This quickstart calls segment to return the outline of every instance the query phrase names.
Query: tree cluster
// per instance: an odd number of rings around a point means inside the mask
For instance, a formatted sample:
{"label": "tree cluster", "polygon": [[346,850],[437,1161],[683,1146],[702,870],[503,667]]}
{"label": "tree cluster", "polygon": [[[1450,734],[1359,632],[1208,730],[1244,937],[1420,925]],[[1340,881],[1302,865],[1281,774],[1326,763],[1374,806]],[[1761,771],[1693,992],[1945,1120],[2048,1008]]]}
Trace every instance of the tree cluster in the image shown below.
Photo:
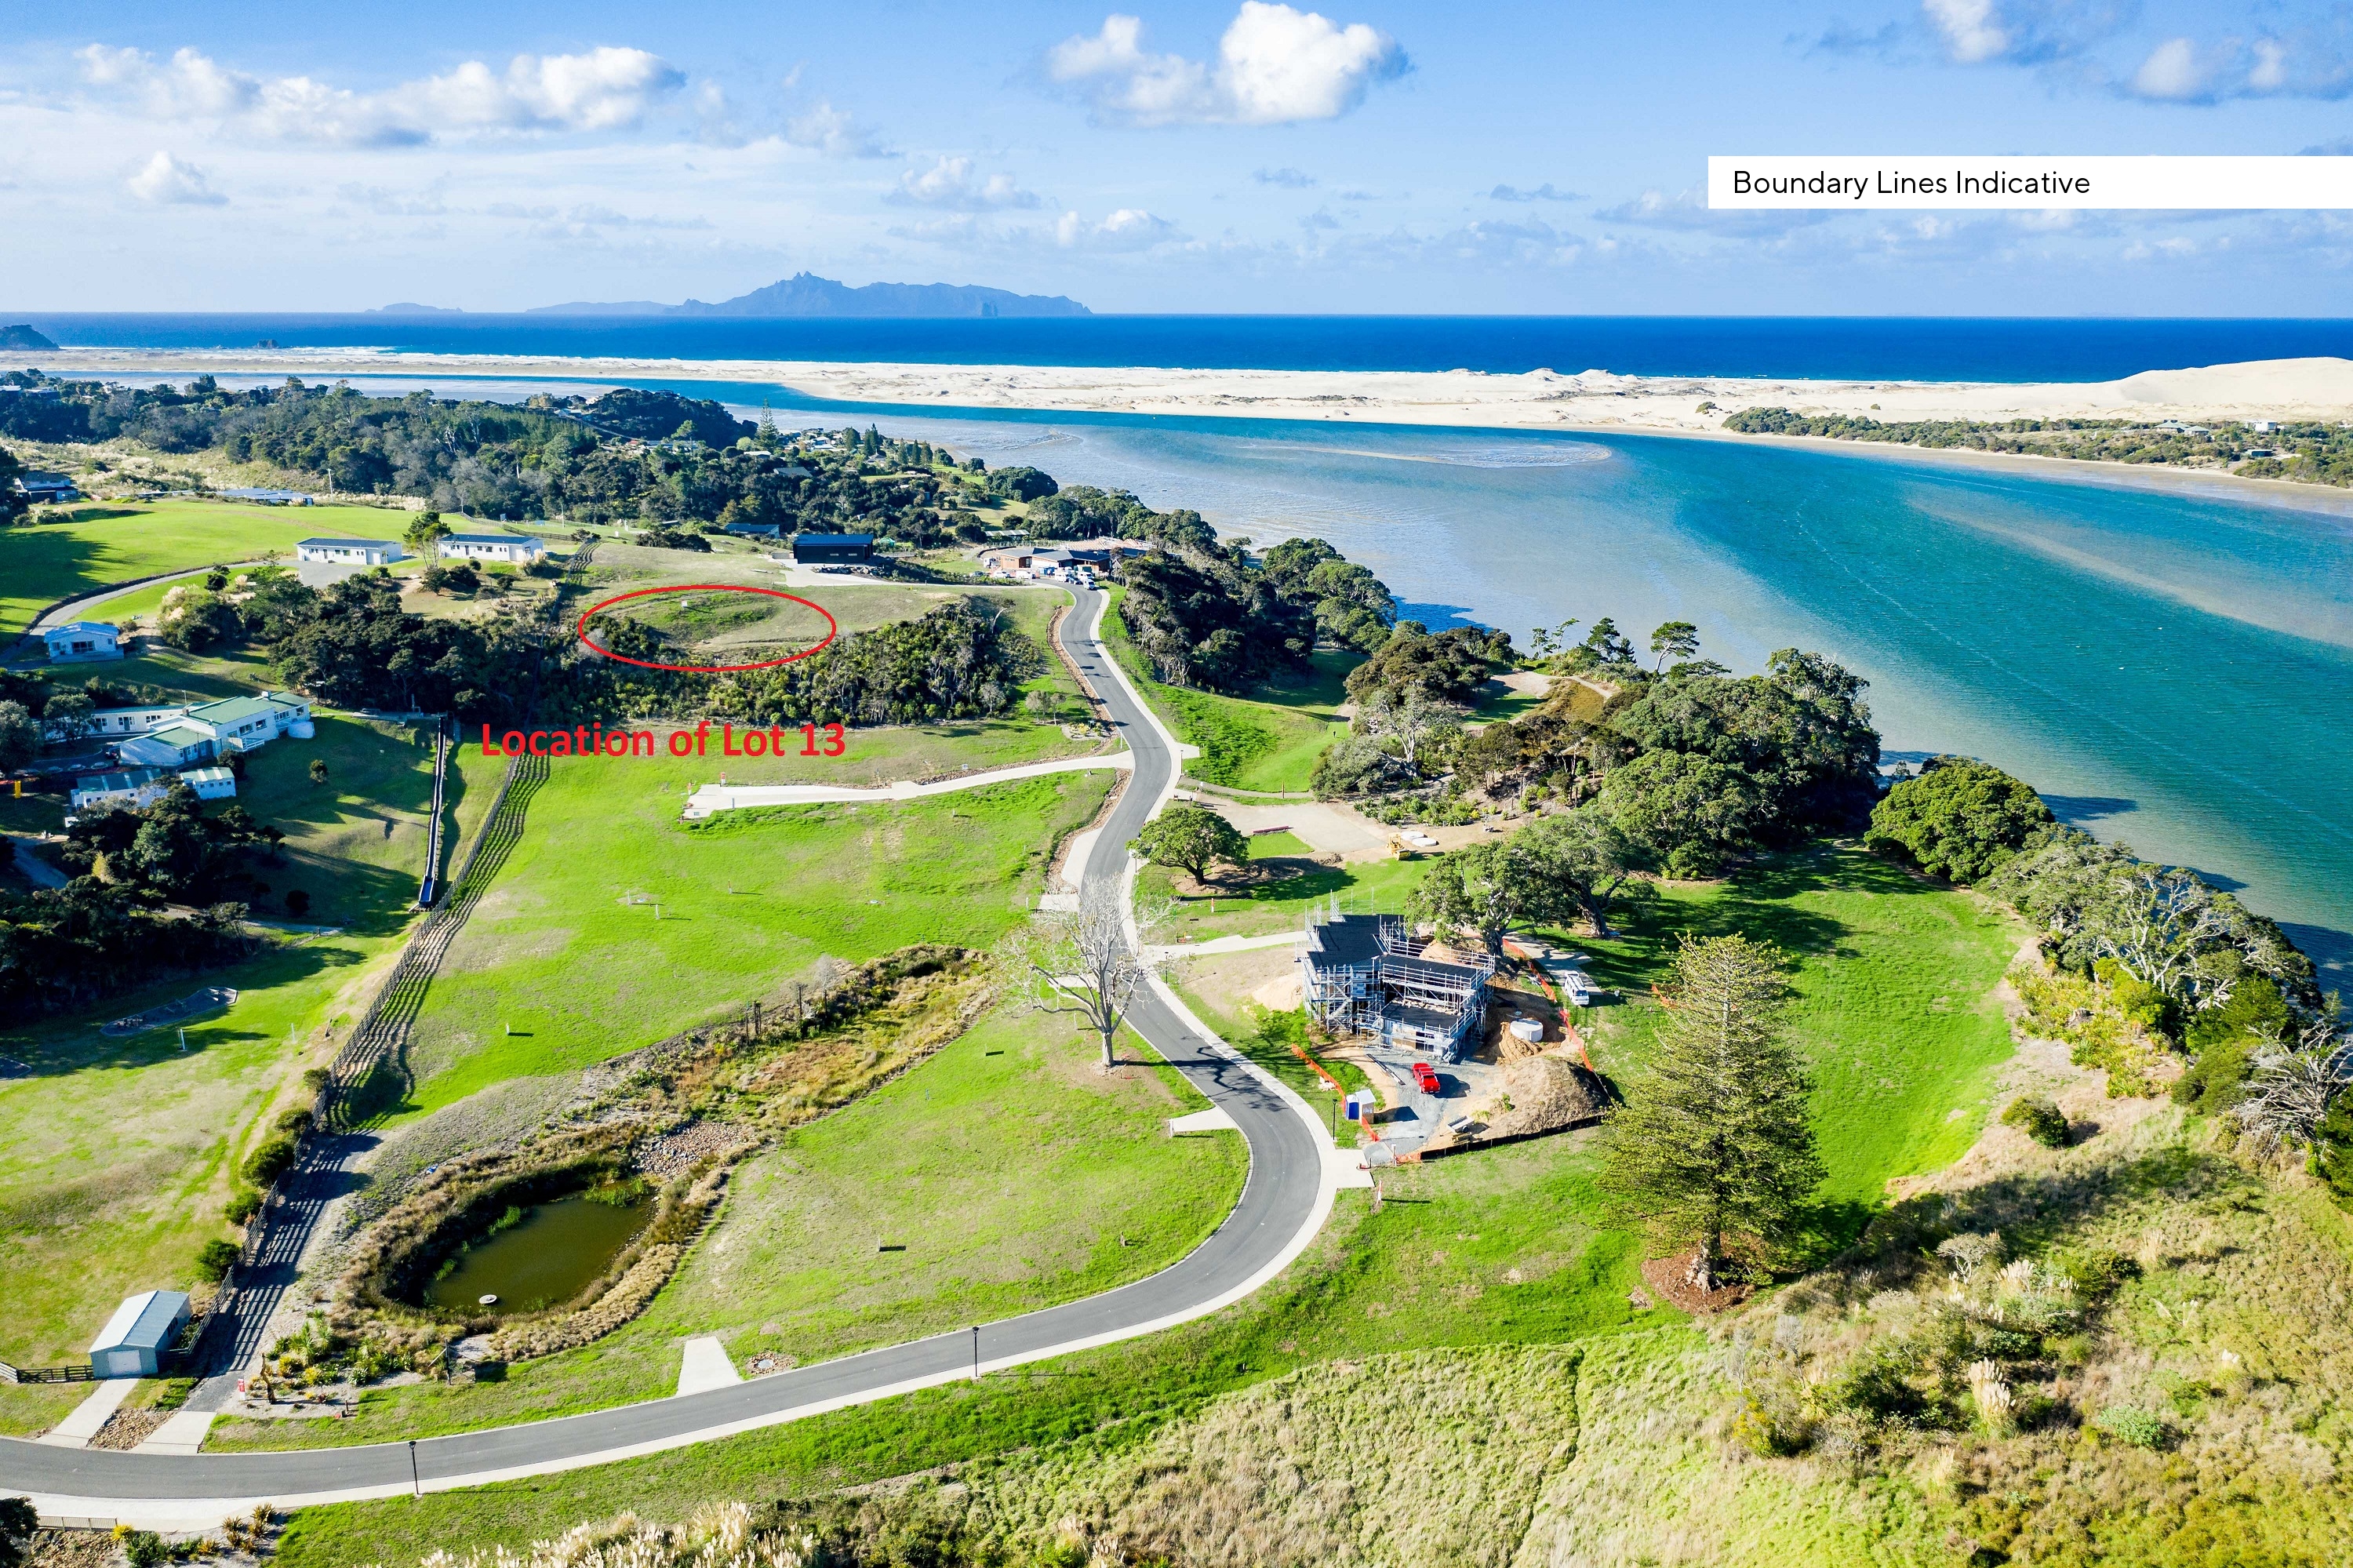
{"label": "tree cluster", "polygon": [[1315,643],[1316,628],[1313,610],[1283,596],[1263,573],[1221,553],[1182,553],[1162,549],[1120,561],[1115,575],[1126,590],[1119,610],[1130,636],[1155,677],[1169,683],[1222,692],[1238,692],[1283,671],[1304,668]]}
{"label": "tree cluster", "polygon": [[251,854],[273,855],[285,836],[280,830],[260,823],[235,803],[210,814],[186,786],[176,784],[161,799],[144,809],[96,810],[77,816],[60,854],[68,868],[81,875],[184,904],[213,904],[248,897],[259,886],[248,868]]}
{"label": "tree cluster", "polygon": [[[1861,416],[1804,415],[1783,408],[1743,409],[1725,419],[1725,429],[1746,433],[1787,435],[2137,463],[2216,465],[2237,464],[2242,474],[2353,485],[2353,433],[2322,421],[2288,422],[2276,431],[2259,434],[2242,423],[2222,421],[2200,433],[2156,428],[2135,420],[2023,418],[2002,421],[1940,420],[1883,422]],[[2242,461],[2251,450],[2281,454]]]}
{"label": "tree cluster", "polygon": [[210,907],[185,918],[158,908],[138,890],[82,876],[59,888],[17,893],[0,886],[0,1004],[13,1012],[36,1013],[75,1009],[142,986],[174,973],[189,972],[244,958],[257,946],[238,927],[239,905]]}

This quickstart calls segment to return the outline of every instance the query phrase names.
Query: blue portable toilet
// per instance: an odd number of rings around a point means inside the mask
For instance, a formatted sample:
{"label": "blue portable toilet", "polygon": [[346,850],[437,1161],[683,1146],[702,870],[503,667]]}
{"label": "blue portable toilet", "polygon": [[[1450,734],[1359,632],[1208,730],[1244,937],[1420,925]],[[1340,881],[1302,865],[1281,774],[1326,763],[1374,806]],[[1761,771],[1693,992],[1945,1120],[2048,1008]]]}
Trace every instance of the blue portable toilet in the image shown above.
{"label": "blue portable toilet", "polygon": [[162,1355],[172,1347],[191,1314],[191,1301],[185,1292],[153,1290],[124,1299],[89,1351],[93,1370],[98,1378],[153,1376],[159,1374]]}

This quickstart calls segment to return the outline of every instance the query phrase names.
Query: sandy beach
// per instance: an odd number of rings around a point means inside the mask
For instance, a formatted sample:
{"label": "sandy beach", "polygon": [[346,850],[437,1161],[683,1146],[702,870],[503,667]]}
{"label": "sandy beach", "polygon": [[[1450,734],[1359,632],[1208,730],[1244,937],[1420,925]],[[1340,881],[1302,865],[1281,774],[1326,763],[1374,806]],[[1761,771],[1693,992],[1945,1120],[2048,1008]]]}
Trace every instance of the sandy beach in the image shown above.
{"label": "sandy beach", "polygon": [[857,403],[1494,428],[1621,429],[1712,433],[1737,410],[1765,406],[1897,421],[2071,418],[2147,419],[2353,418],[2353,359],[2302,358],[2149,371],[2113,382],[2031,384],[1629,376],[1599,370],[1517,374],[1239,370],[417,355],[364,350],[67,350],[37,356],[46,373],[116,379],[226,375],[555,379],[591,383],[651,379],[773,383],[812,397]]}

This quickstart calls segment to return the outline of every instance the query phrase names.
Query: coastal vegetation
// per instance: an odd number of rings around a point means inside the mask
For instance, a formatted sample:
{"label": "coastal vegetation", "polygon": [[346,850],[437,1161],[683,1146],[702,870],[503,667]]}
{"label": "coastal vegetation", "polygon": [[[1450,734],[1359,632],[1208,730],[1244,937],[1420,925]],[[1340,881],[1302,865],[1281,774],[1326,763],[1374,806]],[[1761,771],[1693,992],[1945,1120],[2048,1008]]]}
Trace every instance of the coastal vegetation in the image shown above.
{"label": "coastal vegetation", "polygon": [[1881,422],[1863,416],[1809,415],[1779,408],[1742,409],[1725,419],[1724,429],[1742,433],[1804,436],[1840,440],[2227,471],[2244,477],[2279,479],[2341,486],[2353,484],[2353,434],[2338,424],[2315,420],[2268,421],[2261,431],[2245,422],[2226,420],[2201,427],[2173,419],[2154,425],[2127,419],[2020,418],[2002,421],[1939,420]]}

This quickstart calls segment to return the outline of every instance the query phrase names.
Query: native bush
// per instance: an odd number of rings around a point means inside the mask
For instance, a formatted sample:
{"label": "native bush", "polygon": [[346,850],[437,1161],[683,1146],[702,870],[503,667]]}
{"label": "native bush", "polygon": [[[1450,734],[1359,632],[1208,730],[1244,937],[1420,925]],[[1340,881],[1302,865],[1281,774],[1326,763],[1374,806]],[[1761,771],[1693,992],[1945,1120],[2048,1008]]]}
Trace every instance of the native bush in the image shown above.
{"label": "native bush", "polygon": [[2021,1095],[2011,1102],[2000,1118],[2002,1124],[2019,1128],[2035,1142],[2048,1148],[2065,1147],[2069,1135],[2068,1118],[2048,1097],[2037,1095]]}

